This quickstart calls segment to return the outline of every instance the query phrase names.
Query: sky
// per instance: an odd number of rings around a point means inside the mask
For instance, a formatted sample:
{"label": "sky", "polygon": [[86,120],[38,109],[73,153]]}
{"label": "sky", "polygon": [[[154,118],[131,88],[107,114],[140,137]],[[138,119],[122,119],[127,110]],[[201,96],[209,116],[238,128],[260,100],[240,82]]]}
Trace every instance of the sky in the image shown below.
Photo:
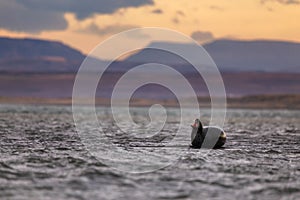
{"label": "sky", "polygon": [[27,37],[60,41],[77,49],[87,54],[98,44],[104,40],[119,32],[134,28],[151,27],[159,27],[171,29],[187,35],[191,37],[200,43],[204,43],[217,39],[229,39],[252,40],[260,39],[294,41],[300,42],[300,0],[244,0],[240,1],[234,0],[105,0],[53,0],[49,1],[41,0],[0,0],[0,36],[16,37],[21,38]]}

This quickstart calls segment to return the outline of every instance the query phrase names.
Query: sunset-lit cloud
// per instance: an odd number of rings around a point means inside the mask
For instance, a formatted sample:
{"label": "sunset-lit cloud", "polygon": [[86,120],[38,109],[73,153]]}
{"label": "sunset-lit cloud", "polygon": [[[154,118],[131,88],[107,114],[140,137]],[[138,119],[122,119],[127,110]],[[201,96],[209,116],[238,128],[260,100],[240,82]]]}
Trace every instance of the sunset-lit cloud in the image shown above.
{"label": "sunset-lit cloud", "polygon": [[119,24],[115,24],[102,27],[94,23],[91,23],[86,27],[77,31],[85,33],[90,33],[95,34],[99,36],[100,35],[109,35],[119,33],[119,32],[134,28],[138,28],[137,26],[122,24],[124,25]]}
{"label": "sunset-lit cloud", "polygon": [[162,14],[164,12],[160,9],[155,9],[150,12],[157,14]]}
{"label": "sunset-lit cloud", "polygon": [[64,17],[64,13],[73,13],[78,20],[83,20],[95,14],[108,14],[122,8],[135,7],[146,5],[153,5],[153,0],[120,0],[116,1],[96,0],[98,1],[90,0],[81,1],[77,0],[53,0],[49,1],[31,0],[5,0],[0,2],[0,23],[1,27],[12,31],[29,32],[33,33],[48,30],[63,30],[67,28],[68,22]]}
{"label": "sunset-lit cloud", "polygon": [[[239,2],[224,0],[206,0],[198,1],[176,0],[172,1],[168,0],[129,0],[107,1],[101,0],[97,1],[89,0],[84,2],[77,0],[55,0],[49,1],[27,0],[6,0],[0,2],[0,36],[19,37],[31,37],[44,39],[57,40],[61,41],[87,53],[99,43],[116,33],[133,28],[140,27],[161,27],[175,30],[192,37],[200,43],[216,39],[232,37],[239,39],[245,39],[249,40],[258,39],[263,39],[300,41],[300,25],[298,21],[300,14],[299,10],[300,5],[298,0],[244,0]],[[142,33],[140,36],[144,37]]]}
{"label": "sunset-lit cloud", "polygon": [[78,19],[84,19],[92,15],[101,13],[106,14],[112,13],[117,10],[121,8],[135,7],[139,7],[145,5],[152,5],[154,1],[150,0],[119,0],[115,1],[115,0],[110,1],[104,0],[86,0],[82,1],[78,0],[53,0],[49,1],[31,0],[16,0],[16,2],[33,11],[35,11],[60,12],[64,13],[69,12],[74,13]]}
{"label": "sunset-lit cloud", "polygon": [[34,33],[39,32],[42,30],[63,30],[67,28],[67,22],[64,18],[64,14],[63,12],[43,10],[37,9],[36,10],[29,8],[22,4],[14,0],[7,1],[0,1],[0,26],[5,29],[13,31]]}
{"label": "sunset-lit cloud", "polygon": [[213,33],[206,31],[196,31],[192,33],[191,36],[193,39],[200,43],[203,43],[211,41],[215,39]]}
{"label": "sunset-lit cloud", "polygon": [[300,2],[299,0],[261,0],[261,4],[262,2],[263,4],[269,2],[276,2],[282,4],[288,4],[286,5],[293,4],[299,4]]}

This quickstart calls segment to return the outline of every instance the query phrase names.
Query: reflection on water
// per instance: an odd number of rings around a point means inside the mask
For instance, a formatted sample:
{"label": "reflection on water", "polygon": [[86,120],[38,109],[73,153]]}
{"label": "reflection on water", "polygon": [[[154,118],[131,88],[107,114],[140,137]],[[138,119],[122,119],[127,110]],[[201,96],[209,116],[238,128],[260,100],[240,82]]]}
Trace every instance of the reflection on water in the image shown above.
{"label": "reflection on water", "polygon": [[[173,165],[151,173],[141,174],[132,174],[119,172],[97,160],[85,149],[76,133],[70,107],[39,106],[13,106],[1,105],[0,113],[0,199],[146,199],[242,199],[300,199],[300,152],[299,148],[300,142],[300,111],[272,110],[261,111],[257,110],[229,110],[227,114],[227,120],[224,128],[227,133],[228,139],[225,149],[208,151],[204,150],[189,149],[190,130],[187,130],[186,137],[181,137],[183,146],[164,148],[168,153],[183,155]],[[109,113],[106,108],[99,108],[97,113],[103,129],[119,145],[126,147],[122,151],[132,151],[137,146],[158,144],[170,140],[177,127],[179,119],[177,110],[169,110],[167,123],[161,133],[147,138],[139,137],[127,137],[119,133]],[[132,110],[135,121],[146,126],[149,122],[149,115],[141,108]],[[209,122],[209,111],[203,110],[203,120]],[[137,135],[139,130],[133,130]],[[147,150],[153,151],[154,147]],[[147,151],[146,147],[143,151]]]}

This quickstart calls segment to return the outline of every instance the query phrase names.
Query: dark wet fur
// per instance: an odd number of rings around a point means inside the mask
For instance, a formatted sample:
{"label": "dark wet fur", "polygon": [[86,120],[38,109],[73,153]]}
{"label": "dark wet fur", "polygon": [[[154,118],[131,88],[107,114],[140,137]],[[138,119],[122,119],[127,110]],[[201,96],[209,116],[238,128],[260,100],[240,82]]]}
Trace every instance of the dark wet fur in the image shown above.
{"label": "dark wet fur", "polygon": [[[203,128],[203,126],[201,122],[199,120],[199,127],[197,129],[197,133],[193,141],[192,142],[192,148],[198,149],[201,148],[205,138],[208,130]],[[219,149],[223,147],[226,142],[226,138],[219,137],[219,138],[214,147],[212,148],[216,149]],[[193,128],[193,131],[196,131],[195,128]],[[221,136],[221,133],[220,134]]]}

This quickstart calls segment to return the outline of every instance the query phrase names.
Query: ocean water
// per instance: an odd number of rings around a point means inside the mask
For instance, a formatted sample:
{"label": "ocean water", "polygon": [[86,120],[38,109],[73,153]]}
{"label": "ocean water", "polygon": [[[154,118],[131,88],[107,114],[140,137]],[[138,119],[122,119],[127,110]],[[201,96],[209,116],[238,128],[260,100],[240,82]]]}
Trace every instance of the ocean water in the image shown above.
{"label": "ocean water", "polygon": [[[180,145],[160,147],[166,141],[170,141],[178,128],[178,112],[174,109],[170,109],[168,120],[160,134],[141,137],[129,137],[118,130],[107,108],[96,108],[101,127],[114,144],[121,148],[120,154],[111,162],[93,155],[76,130],[73,119],[71,107],[63,106],[38,106],[0,105],[0,199],[132,199],[292,199],[300,199],[300,112],[289,110],[243,110],[233,109],[227,110],[227,116],[224,128],[227,134],[227,143],[223,149],[213,150],[202,150],[189,148],[190,138],[190,129],[180,136]],[[141,168],[145,162],[149,161],[154,166],[161,161],[147,156],[152,156],[157,150],[160,155],[173,155],[176,159],[163,168],[146,173],[130,173],[118,170],[120,166],[126,165],[124,154],[134,152]],[[145,108],[132,108],[133,120],[141,124],[147,124],[149,117]],[[203,121],[207,122],[209,118],[208,111],[203,110]],[[138,134],[140,130],[136,128],[127,127],[134,134]],[[87,130],[91,132],[93,128],[86,124]],[[193,122],[192,116],[188,121]],[[123,124],[126,128],[126,119]]]}

